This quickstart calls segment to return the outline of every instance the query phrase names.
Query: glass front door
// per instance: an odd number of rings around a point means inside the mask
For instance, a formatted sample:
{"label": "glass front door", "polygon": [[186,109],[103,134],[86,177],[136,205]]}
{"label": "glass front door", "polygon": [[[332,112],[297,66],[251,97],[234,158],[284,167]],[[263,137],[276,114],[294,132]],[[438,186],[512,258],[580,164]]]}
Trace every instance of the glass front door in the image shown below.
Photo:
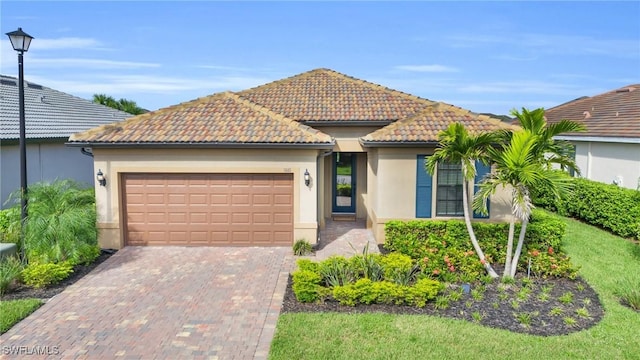
{"label": "glass front door", "polygon": [[356,183],[356,154],[350,153],[333,153],[333,160],[333,212],[338,213],[355,213],[356,191],[355,187]]}

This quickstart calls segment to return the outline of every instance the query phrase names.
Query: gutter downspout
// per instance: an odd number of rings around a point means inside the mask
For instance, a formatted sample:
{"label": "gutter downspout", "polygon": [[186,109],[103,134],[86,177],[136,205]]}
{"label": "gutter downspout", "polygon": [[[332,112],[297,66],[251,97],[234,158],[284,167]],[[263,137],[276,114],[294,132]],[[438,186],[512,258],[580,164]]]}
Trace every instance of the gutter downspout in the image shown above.
{"label": "gutter downspout", "polygon": [[[90,148],[81,147],[80,150],[82,154],[89,156],[93,158],[94,156]],[[88,149],[90,150],[85,150]]]}

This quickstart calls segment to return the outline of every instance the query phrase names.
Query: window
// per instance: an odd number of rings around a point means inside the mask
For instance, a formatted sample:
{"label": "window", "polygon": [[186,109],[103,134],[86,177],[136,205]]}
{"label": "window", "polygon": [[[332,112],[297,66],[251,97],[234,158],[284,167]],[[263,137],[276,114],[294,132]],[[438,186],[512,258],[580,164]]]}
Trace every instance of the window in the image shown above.
{"label": "window", "polygon": [[463,192],[461,164],[439,163],[437,170],[436,215],[439,216],[463,216]]}

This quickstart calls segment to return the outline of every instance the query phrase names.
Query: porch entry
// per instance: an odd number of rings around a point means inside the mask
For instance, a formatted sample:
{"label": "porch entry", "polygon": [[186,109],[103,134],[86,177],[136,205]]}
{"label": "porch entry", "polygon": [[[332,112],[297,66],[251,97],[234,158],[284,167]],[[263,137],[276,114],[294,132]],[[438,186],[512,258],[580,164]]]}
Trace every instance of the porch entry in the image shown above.
{"label": "porch entry", "polygon": [[332,213],[346,213],[355,214],[356,208],[356,160],[357,158],[355,153],[338,152],[333,154],[332,209]]}

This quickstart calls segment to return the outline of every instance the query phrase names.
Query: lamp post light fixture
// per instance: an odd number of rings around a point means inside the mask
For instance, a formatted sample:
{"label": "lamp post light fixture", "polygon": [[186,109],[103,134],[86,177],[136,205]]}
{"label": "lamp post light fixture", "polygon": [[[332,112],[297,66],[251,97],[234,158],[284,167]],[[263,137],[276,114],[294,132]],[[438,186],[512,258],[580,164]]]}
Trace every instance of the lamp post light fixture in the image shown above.
{"label": "lamp post light fixture", "polygon": [[20,168],[21,205],[21,222],[22,254],[24,258],[24,235],[25,223],[27,215],[28,197],[27,179],[26,140],[25,119],[24,86],[23,53],[28,51],[31,42],[33,37],[24,32],[20,27],[18,30],[7,33],[14,50],[18,52],[18,62],[19,108],[19,146]]}

